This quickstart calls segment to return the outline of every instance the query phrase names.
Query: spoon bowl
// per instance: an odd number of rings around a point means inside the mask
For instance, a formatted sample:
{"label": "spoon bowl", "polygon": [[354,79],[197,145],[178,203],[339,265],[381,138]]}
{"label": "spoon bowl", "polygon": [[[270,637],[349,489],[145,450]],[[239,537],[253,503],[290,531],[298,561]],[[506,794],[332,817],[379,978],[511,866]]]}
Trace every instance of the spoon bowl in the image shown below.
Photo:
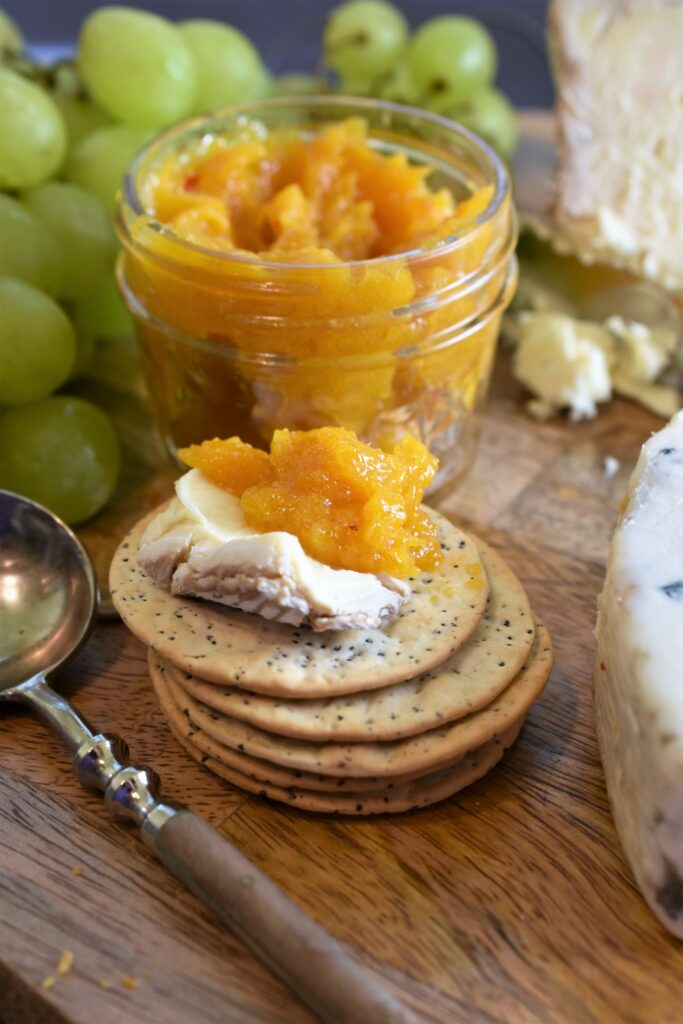
{"label": "spoon bowl", "polygon": [[0,490],[0,698],[11,699],[20,695],[20,690],[38,676],[48,675],[75,653],[85,641],[91,628],[97,606],[97,586],[94,572],[88,556],[76,536],[59,518],[37,503],[7,491]]}

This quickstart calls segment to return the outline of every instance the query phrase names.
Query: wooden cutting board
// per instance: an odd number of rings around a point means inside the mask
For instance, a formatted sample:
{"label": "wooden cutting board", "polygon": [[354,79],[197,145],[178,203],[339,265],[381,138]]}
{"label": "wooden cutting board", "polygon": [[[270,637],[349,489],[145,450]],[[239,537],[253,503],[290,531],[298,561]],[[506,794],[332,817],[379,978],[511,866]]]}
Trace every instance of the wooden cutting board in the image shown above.
{"label": "wooden cutting board", "polygon": [[[200,768],[179,749],[165,725],[147,680],[143,649],[118,622],[101,624],[80,657],[63,672],[58,684],[99,728],[126,736],[136,761],[151,764],[162,777],[167,795],[182,800],[220,829],[358,957],[370,963],[425,1022],[444,1024],[632,1024],[682,1021],[683,948],[665,933],[644,905],[622,855],[610,815],[593,730],[591,702],[592,626],[607,546],[620,497],[641,443],[662,422],[630,403],[616,401],[589,424],[534,423],[523,412],[521,397],[502,361],[484,422],[479,457],[466,486],[442,507],[500,548],[525,583],[556,644],[556,663],[551,683],[505,761],[486,779],[439,806],[413,814],[366,820],[311,816],[242,794]],[[226,1024],[302,1024],[313,1019],[210,914],[148,855],[133,832],[110,822],[98,798],[79,789],[63,752],[41,724],[18,708],[0,717],[0,1016],[4,1024]],[[170,478],[140,439],[148,429],[138,403],[118,401],[119,421],[124,422],[135,497],[125,499],[82,533],[102,566],[128,520],[163,497]],[[71,973],[44,988],[65,949],[74,953]],[[603,467],[607,455],[620,459],[621,469],[609,479]]]}

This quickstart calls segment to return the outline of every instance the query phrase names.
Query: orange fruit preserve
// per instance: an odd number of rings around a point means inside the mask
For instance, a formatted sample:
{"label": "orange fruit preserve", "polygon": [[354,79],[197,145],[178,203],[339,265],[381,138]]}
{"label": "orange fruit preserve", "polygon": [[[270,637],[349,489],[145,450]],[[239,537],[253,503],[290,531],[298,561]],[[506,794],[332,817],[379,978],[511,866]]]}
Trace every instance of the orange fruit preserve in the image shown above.
{"label": "orange fruit preserve", "polygon": [[437,470],[437,461],[419,441],[407,433],[389,454],[360,441],[350,430],[328,427],[305,432],[282,429],[274,433],[269,454],[246,444],[237,437],[210,440],[179,451],[185,464],[198,469],[214,483],[240,499],[247,524],[260,532],[285,531],[298,537],[306,553],[331,567],[406,577],[437,566],[442,558],[435,526],[421,504],[423,493]]}
{"label": "orange fruit preserve", "polygon": [[357,100],[331,104],[323,100],[264,101],[247,114],[229,113],[169,130],[137,159],[119,210],[119,229],[124,246],[118,277],[136,323],[155,419],[171,451],[209,437],[238,436],[253,445],[266,448],[275,429],[307,430],[329,425],[344,427],[389,451],[407,430],[423,440],[444,468],[466,439],[466,426],[486,389],[502,312],[514,285],[514,226],[506,174],[468,138],[454,144],[457,128],[446,121],[422,126],[423,114],[363,107],[365,117],[334,117],[337,108],[355,110]]}
{"label": "orange fruit preserve", "polygon": [[474,219],[490,202],[492,189],[489,185],[459,204],[447,188],[432,190],[427,183],[430,167],[411,164],[404,153],[382,154],[369,146],[366,122],[357,118],[324,127],[317,135],[307,139],[290,130],[232,141],[216,136],[205,148],[182,159],[170,154],[146,183],[142,197],[146,207],[178,236],[203,247],[269,259],[311,264],[366,260],[436,243]]}

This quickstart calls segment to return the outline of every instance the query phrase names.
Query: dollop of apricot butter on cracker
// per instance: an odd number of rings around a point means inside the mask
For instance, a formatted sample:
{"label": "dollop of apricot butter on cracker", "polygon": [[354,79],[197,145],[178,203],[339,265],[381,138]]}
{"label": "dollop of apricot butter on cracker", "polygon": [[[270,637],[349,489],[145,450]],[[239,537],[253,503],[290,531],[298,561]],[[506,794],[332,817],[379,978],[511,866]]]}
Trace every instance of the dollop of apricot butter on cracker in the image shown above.
{"label": "dollop of apricot butter on cracker", "polygon": [[305,431],[275,430],[269,453],[252,447],[237,437],[210,440],[179,450],[180,457],[189,467],[198,469],[213,483],[239,498],[247,524],[260,532],[285,531],[298,537],[306,554],[332,567],[405,578],[433,569],[441,562],[441,552],[435,525],[421,504],[424,491],[435,476],[439,462],[417,438],[407,433],[388,453],[361,441],[353,432],[335,426]]}

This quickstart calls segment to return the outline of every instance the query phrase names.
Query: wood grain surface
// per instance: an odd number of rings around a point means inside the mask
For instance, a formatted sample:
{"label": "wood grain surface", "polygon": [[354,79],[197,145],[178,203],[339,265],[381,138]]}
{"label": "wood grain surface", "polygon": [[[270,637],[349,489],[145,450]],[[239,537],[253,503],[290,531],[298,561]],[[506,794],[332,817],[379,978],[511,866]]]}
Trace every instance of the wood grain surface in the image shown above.
{"label": "wood grain surface", "polygon": [[[195,764],[172,740],[147,681],[143,647],[118,623],[102,623],[81,656],[63,671],[58,684],[98,728],[123,734],[136,762],[149,763],[161,774],[166,795],[183,801],[221,830],[360,959],[374,967],[422,1021],[437,1024],[679,1024],[683,1017],[683,948],[665,933],[642,902],[622,855],[610,816],[593,728],[591,702],[592,625],[608,542],[620,498],[640,444],[661,422],[628,402],[615,402],[590,424],[534,423],[523,412],[521,397],[502,360],[484,423],[479,457],[465,487],[442,505],[443,510],[473,527],[504,553],[525,584],[556,645],[556,664],[550,686],[532,711],[516,746],[491,776],[437,807],[403,816],[353,820],[310,816],[237,792]],[[7,1024],[67,1022],[71,1024],[302,1024],[312,1018],[233,936],[149,856],[133,832],[110,822],[98,798],[79,789],[64,753],[41,724],[17,707],[0,717],[0,1018]],[[82,532],[103,565],[126,520],[158,501],[170,479],[133,444],[142,416],[133,400],[127,410],[131,445],[137,449],[136,501],[124,502]],[[55,972],[63,951],[73,952],[73,967],[65,977]],[[603,471],[606,455],[620,459],[621,469],[610,479]]]}

